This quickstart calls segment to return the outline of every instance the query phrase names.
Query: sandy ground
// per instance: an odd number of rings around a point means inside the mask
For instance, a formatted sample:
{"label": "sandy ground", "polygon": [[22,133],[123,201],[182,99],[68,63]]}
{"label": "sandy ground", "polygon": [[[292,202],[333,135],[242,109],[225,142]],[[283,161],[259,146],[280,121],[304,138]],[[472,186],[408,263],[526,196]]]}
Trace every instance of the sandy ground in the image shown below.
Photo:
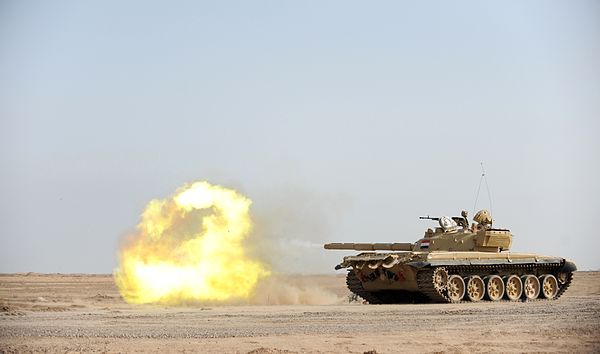
{"label": "sandy ground", "polygon": [[20,274],[0,275],[0,352],[184,352],[272,354],[304,352],[347,353],[381,353],[545,352],[600,353],[600,272],[577,272],[572,286],[562,298],[556,301],[443,304],[397,305],[367,305],[344,303],[347,294],[343,276],[303,276],[302,281],[313,283],[337,294],[342,300],[337,305],[217,306],[174,307],[129,305],[122,300],[110,275],[60,275]]}

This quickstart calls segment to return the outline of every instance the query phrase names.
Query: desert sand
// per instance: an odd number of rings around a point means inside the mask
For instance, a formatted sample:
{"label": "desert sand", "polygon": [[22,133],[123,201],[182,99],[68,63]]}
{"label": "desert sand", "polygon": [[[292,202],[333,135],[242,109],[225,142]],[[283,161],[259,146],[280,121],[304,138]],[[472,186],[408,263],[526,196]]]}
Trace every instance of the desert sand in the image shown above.
{"label": "desert sand", "polygon": [[334,305],[192,305],[184,307],[126,304],[120,296],[110,275],[14,274],[0,275],[0,352],[192,352],[215,353],[387,353],[554,352],[587,353],[600,352],[600,272],[576,272],[572,285],[563,297],[555,301],[398,305],[370,305],[348,302],[343,275],[302,276],[301,281],[317,285],[325,291],[334,292],[339,299]]}

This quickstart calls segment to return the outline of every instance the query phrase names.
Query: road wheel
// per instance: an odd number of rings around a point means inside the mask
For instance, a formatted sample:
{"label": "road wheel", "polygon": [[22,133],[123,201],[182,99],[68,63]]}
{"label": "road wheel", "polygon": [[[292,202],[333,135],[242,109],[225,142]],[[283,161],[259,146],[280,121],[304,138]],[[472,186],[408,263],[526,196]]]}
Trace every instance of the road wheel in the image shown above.
{"label": "road wheel", "polygon": [[447,290],[448,298],[453,302],[457,302],[461,301],[465,294],[465,285],[464,281],[462,277],[458,275],[453,275],[448,278]]}
{"label": "road wheel", "polygon": [[469,300],[475,302],[480,301],[484,297],[485,293],[485,285],[483,279],[476,275],[467,278],[466,293]]}
{"label": "road wheel", "polygon": [[541,288],[543,297],[547,299],[552,299],[557,295],[558,291],[558,282],[556,278],[552,275],[551,274],[547,274],[547,275],[540,276],[540,283],[542,284]]}
{"label": "road wheel", "polygon": [[496,301],[501,300],[505,292],[504,283],[501,278],[497,275],[491,275],[486,278],[486,294],[488,299],[492,301]]}
{"label": "road wheel", "polygon": [[516,301],[520,299],[523,291],[523,285],[521,279],[516,275],[511,275],[505,278],[506,298],[512,301]]}
{"label": "road wheel", "polygon": [[525,299],[530,300],[536,299],[539,295],[540,291],[540,283],[537,277],[533,275],[525,275],[521,277],[523,285],[523,295]]}

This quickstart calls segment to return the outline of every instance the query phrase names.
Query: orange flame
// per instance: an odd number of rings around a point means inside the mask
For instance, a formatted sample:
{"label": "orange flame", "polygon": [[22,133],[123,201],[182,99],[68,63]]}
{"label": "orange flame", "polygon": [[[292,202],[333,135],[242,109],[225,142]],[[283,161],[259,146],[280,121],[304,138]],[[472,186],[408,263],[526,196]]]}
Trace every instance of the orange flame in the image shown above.
{"label": "orange flame", "polygon": [[249,212],[251,201],[233,190],[201,181],[183,186],[169,199],[153,200],[146,206],[132,242],[120,251],[120,266],[115,272],[115,281],[124,299],[131,303],[166,303],[231,301],[249,299],[258,281],[270,275],[268,267],[259,261],[249,258],[244,249],[243,242],[251,230],[252,224]]}

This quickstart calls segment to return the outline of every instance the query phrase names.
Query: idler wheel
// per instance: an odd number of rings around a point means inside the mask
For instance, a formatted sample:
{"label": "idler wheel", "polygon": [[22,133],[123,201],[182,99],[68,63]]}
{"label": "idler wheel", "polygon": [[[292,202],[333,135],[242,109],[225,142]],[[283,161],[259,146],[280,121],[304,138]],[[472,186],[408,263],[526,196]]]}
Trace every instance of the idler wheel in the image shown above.
{"label": "idler wheel", "polygon": [[449,299],[453,302],[457,302],[461,301],[465,294],[466,287],[463,278],[458,275],[453,275],[449,277],[447,287],[447,295]]}
{"label": "idler wheel", "polygon": [[568,277],[568,274],[563,272],[562,272],[557,275],[557,280],[558,280],[560,285],[564,285],[567,281]]}
{"label": "idler wheel", "polygon": [[516,275],[511,275],[505,278],[505,287],[506,289],[505,294],[506,298],[512,301],[516,301],[520,299],[523,291],[523,284],[520,278]]}
{"label": "idler wheel", "polygon": [[485,278],[486,282],[486,294],[488,299],[492,301],[497,301],[501,299],[504,295],[505,289],[503,280],[497,275],[490,275]]}
{"label": "idler wheel", "polygon": [[540,276],[540,281],[542,285],[541,288],[543,297],[547,299],[552,299],[557,295],[558,291],[558,282],[556,278],[552,275],[550,274],[546,274],[548,275],[544,275]]}
{"label": "idler wheel", "polygon": [[441,291],[446,289],[449,277],[448,273],[446,269],[442,267],[434,269],[432,280],[433,280],[433,284],[436,290]]}
{"label": "idler wheel", "polygon": [[533,275],[525,275],[521,277],[523,285],[523,295],[525,299],[530,300],[535,299],[539,296],[540,290],[540,283],[537,277]]}
{"label": "idler wheel", "polygon": [[485,285],[483,279],[476,275],[467,278],[466,293],[469,300],[475,302],[480,301],[484,297],[485,293]]}

